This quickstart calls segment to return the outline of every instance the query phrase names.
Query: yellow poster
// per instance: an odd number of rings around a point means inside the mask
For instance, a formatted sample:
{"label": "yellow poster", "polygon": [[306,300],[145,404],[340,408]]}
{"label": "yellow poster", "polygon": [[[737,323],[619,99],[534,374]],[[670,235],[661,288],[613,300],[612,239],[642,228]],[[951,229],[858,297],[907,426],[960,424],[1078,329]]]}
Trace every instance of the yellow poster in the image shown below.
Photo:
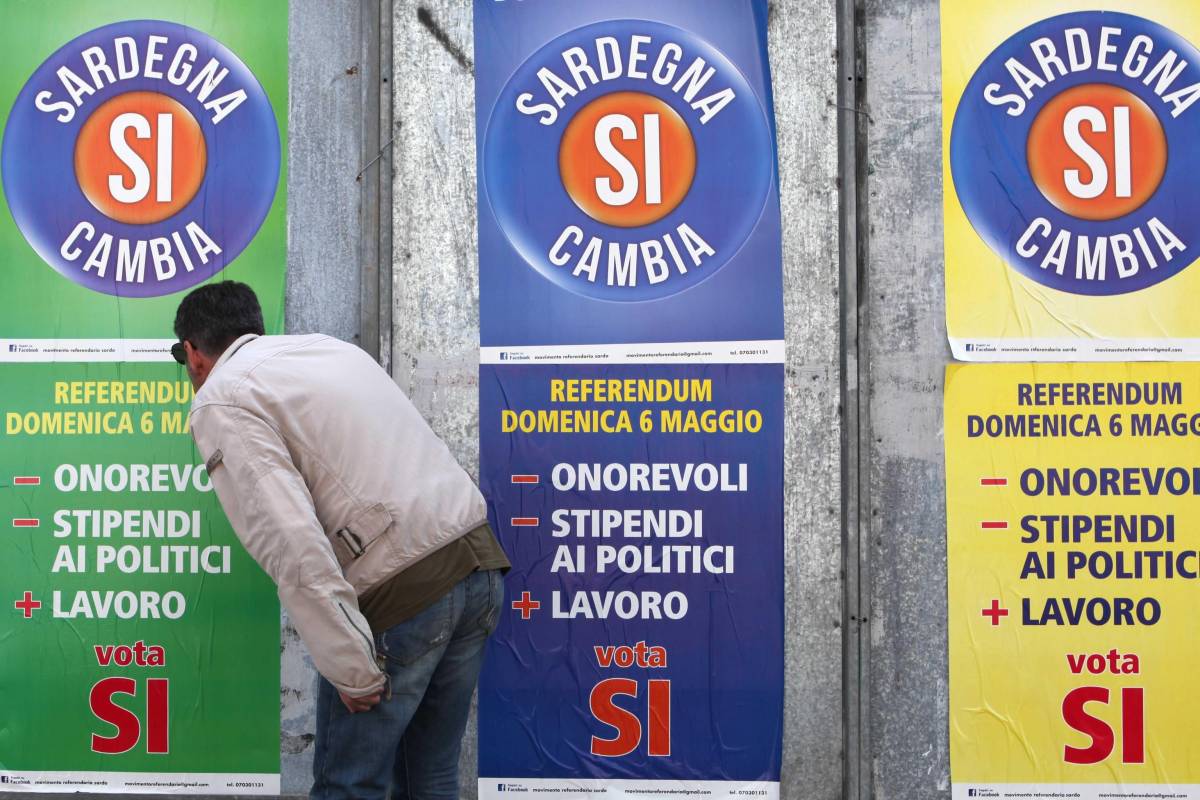
{"label": "yellow poster", "polygon": [[947,331],[956,359],[985,361],[1200,360],[1200,318],[1194,300],[1200,290],[1200,138],[1200,3],[1195,0],[942,0],[943,147]]}
{"label": "yellow poster", "polygon": [[1200,582],[1200,364],[962,364],[947,368],[945,395],[951,766],[953,797],[1200,798]]}

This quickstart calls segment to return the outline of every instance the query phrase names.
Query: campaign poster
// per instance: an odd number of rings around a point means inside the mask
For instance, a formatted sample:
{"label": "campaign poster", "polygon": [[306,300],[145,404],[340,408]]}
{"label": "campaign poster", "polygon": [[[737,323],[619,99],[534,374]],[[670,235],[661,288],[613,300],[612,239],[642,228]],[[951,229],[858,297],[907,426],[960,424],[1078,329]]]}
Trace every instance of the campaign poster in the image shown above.
{"label": "campaign poster", "polygon": [[947,368],[945,392],[951,774],[954,800],[991,797],[1200,798],[1200,769],[1194,756],[1200,703],[1193,686],[1199,645],[1196,616],[1200,570],[1200,364],[1121,364],[958,365]]}
{"label": "campaign poster", "polygon": [[1190,0],[944,0],[941,9],[946,320],[954,357],[970,361],[1123,361],[1200,359],[1200,320],[1189,299],[1200,290],[1200,199],[1195,179],[1200,166],[1200,6]]}
{"label": "campaign poster", "polygon": [[489,646],[479,692],[479,797],[536,797],[548,792],[628,797],[683,793],[719,798],[779,796],[783,708],[783,334],[779,202],[764,2],[495,3],[475,1],[481,343],[480,392],[481,480],[493,526],[513,564],[500,625]]}
{"label": "campaign poster", "polygon": [[87,360],[168,361],[175,309],[184,293],[206,281],[231,279],[249,283],[259,295],[268,332],[282,332],[286,242],[287,0],[232,4],[209,0],[8,0],[0,33],[0,124],[2,128],[0,246],[5,265],[0,294],[0,361]]}
{"label": "campaign poster", "polygon": [[193,390],[182,370],[143,363],[34,363],[4,365],[0,372],[0,471],[2,595],[0,689],[0,791],[195,794],[279,794],[279,616],[272,583],[240,545],[223,513],[186,425]]}
{"label": "campaign poster", "polygon": [[206,794],[271,795],[279,793],[279,610],[273,586],[240,546],[222,513],[187,427],[192,388],[183,369],[169,355],[175,309],[186,292],[208,280],[236,279],[249,283],[261,297],[267,332],[281,332],[285,267],[284,149],[287,105],[287,4],[283,0],[237,5],[206,0],[80,1],[5,2],[0,36],[3,209],[0,213],[0,425],[0,603],[0,701],[0,792]]}

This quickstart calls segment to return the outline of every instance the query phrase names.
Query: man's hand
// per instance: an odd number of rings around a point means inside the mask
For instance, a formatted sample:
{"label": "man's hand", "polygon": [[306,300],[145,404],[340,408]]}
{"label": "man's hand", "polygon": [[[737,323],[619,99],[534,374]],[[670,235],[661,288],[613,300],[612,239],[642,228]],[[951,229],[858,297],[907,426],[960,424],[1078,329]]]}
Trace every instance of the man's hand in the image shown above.
{"label": "man's hand", "polygon": [[382,692],[360,697],[351,697],[339,691],[340,697],[343,703],[351,714],[369,711],[381,701]]}

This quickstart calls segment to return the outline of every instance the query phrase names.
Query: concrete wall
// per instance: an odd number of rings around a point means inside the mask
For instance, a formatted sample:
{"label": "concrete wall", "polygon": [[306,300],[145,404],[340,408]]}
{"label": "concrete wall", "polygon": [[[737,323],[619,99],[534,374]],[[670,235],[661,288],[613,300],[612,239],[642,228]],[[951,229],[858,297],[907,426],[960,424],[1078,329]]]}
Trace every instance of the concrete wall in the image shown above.
{"label": "concrete wall", "polygon": [[778,138],[783,239],[783,276],[787,361],[785,369],[785,719],[782,793],[785,798],[824,800],[842,797],[843,753],[842,655],[843,613],[841,497],[841,379],[839,343],[838,140],[837,18],[834,2],[790,1],[771,4],[768,33]]}
{"label": "concrete wall", "polygon": [[937,0],[866,0],[863,18],[865,41],[866,158],[862,168],[868,254],[861,296],[866,324],[861,356],[868,363],[867,427],[861,432],[866,444],[869,496],[863,497],[864,543],[870,562],[870,659],[868,749],[875,796],[878,800],[920,800],[949,797],[944,471],[941,398],[944,367],[950,358],[944,324],[939,20]]}
{"label": "concrete wall", "polygon": [[[471,3],[458,0],[419,3],[395,0],[393,23],[393,197],[392,370],[393,376],[472,477],[478,477],[478,270],[475,213],[474,89]],[[475,798],[477,746],[473,706],[460,762],[461,796]]]}
{"label": "concrete wall", "polygon": [[[324,332],[352,342],[359,340],[360,210],[361,128],[362,32],[359,0],[290,0],[289,22],[290,56],[288,183],[288,275],[285,313],[288,332]],[[284,618],[281,640],[281,724],[282,786],[285,794],[306,794],[311,783],[312,744],[315,727],[315,674],[308,653]]]}

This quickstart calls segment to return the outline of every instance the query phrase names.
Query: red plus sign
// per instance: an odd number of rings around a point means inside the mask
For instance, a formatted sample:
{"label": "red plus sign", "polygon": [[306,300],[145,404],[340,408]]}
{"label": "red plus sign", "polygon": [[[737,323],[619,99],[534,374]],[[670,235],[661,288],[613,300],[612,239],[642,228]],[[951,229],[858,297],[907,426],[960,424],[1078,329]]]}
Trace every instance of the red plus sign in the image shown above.
{"label": "red plus sign", "polygon": [[521,612],[522,620],[528,620],[531,616],[531,612],[540,609],[541,605],[540,601],[532,600],[529,592],[524,590],[520,601],[513,601],[512,608]]}
{"label": "red plus sign", "polygon": [[992,626],[999,626],[999,618],[1005,616],[1009,616],[1009,610],[1005,608],[1001,608],[998,600],[993,599],[990,609],[982,609],[982,615],[990,617]]}
{"label": "red plus sign", "polygon": [[43,604],[39,601],[34,601],[31,591],[25,591],[23,600],[14,603],[15,608],[23,611],[26,619],[31,618],[33,610],[39,609]]}

